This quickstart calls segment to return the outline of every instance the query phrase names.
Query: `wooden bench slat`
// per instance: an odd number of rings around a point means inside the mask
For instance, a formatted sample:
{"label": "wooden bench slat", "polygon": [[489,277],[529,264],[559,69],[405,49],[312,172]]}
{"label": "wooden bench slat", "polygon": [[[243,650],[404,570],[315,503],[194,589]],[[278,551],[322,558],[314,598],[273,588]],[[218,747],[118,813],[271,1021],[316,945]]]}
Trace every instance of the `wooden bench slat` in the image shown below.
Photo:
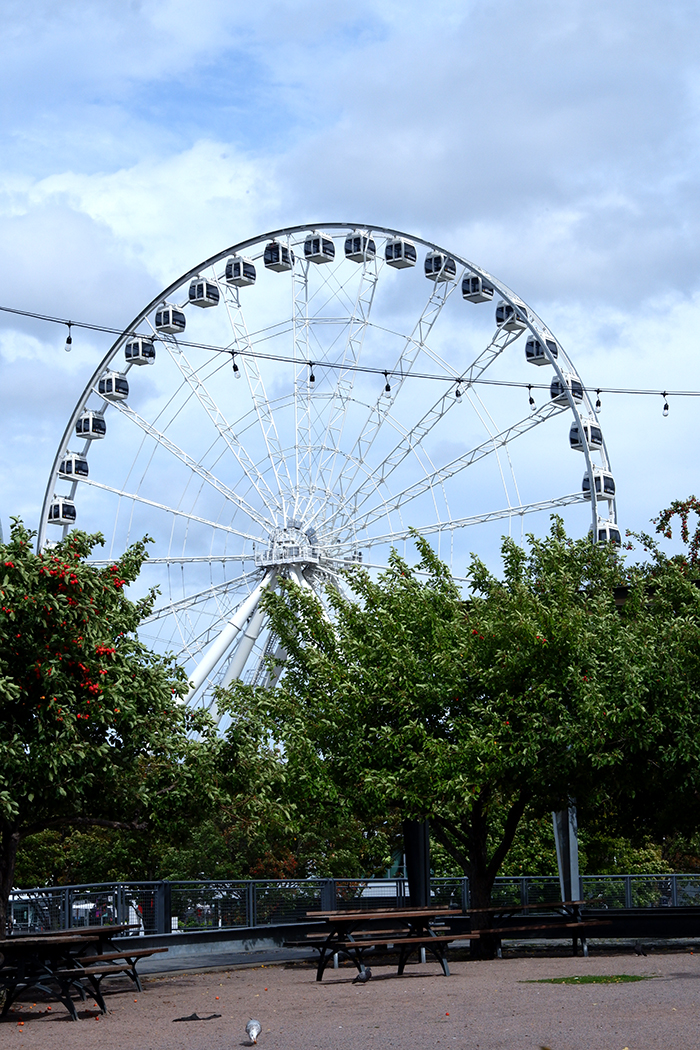
{"label": "wooden bench slat", "polygon": [[68,978],[86,976],[94,976],[111,974],[124,972],[125,967],[116,965],[105,967],[83,967],[65,970],[57,970],[50,974],[46,974],[42,979],[49,980],[52,978]]}
{"label": "wooden bench slat", "polygon": [[128,960],[148,957],[154,954],[168,951],[167,947],[157,948],[119,951],[102,953],[91,956],[80,956],[80,961],[87,963],[117,959],[124,959]]}

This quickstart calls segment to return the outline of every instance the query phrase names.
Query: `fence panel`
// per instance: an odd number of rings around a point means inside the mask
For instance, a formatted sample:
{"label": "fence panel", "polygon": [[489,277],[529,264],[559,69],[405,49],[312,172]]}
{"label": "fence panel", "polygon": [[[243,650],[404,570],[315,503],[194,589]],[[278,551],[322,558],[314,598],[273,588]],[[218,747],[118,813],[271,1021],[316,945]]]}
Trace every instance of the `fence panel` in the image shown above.
{"label": "fence panel", "polygon": [[625,908],[627,904],[627,885],[625,876],[581,876],[583,898],[591,907],[608,908]]}
{"label": "fence panel", "polygon": [[[145,882],[44,887],[14,891],[11,895],[12,930],[19,933],[128,923],[132,936],[183,931],[249,927],[306,921],[308,912],[406,907],[409,900],[408,883],[402,878],[385,879],[270,880]],[[590,906],[610,909],[700,906],[700,874],[587,876],[581,877],[582,897]],[[499,877],[495,881],[491,897],[493,906],[498,907],[555,903],[560,897],[558,877]],[[469,908],[469,880],[465,877],[431,879],[431,902],[436,907]]]}
{"label": "fence panel", "polygon": [[408,898],[408,885],[405,879],[336,879],[336,909],[349,911],[382,908],[388,909],[407,906]]}
{"label": "fence panel", "polygon": [[224,928],[244,927],[255,924],[249,921],[249,881],[201,881],[179,881],[170,883],[170,923],[172,931],[201,930]]}
{"label": "fence panel", "polygon": [[271,925],[307,921],[307,911],[321,911],[322,884],[320,880],[298,880],[296,881],[263,881],[253,883],[255,899],[255,910],[254,925]]}

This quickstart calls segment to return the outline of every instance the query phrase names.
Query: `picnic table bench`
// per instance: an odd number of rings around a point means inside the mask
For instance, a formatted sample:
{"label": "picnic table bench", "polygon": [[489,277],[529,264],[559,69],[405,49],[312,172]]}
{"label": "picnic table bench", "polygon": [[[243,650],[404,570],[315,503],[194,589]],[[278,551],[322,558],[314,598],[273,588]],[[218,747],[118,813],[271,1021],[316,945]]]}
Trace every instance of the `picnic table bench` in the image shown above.
{"label": "picnic table bench", "polygon": [[121,948],[114,945],[113,938],[130,927],[123,925],[14,936],[0,940],[0,986],[5,992],[5,1000],[0,1018],[6,1018],[11,1006],[21,994],[31,988],[37,988],[63,1004],[74,1021],[78,1019],[71,993],[77,992],[85,1002],[87,992],[93,998],[102,1012],[107,1012],[101,989],[102,980],[107,976],[125,973],[141,992],[141,985],[136,969],[138,959],[169,950],[165,948],[138,949],[128,946]]}
{"label": "picnic table bench", "polygon": [[[484,909],[429,908],[377,910],[307,912],[307,917],[324,919],[328,930],[308,932],[304,939],[284,941],[287,946],[311,947],[320,953],[315,980],[322,981],[325,970],[332,958],[336,966],[340,953],[350,959],[362,974],[365,970],[365,960],[368,955],[392,948],[398,952],[398,975],[402,974],[411,955],[418,950],[430,951],[439,963],[445,976],[450,976],[446,953],[447,945],[457,941],[472,941],[491,936],[498,938],[500,954],[500,938],[504,935],[537,930],[571,929],[575,947],[578,938],[586,947],[582,929],[605,924],[597,920],[583,920],[579,906],[584,902],[558,902],[551,905],[498,906]],[[501,922],[519,913],[535,909],[542,911],[555,909],[561,914],[544,923],[504,927]],[[490,917],[491,921],[477,929],[471,929],[472,917]],[[462,919],[470,928],[456,931],[450,927],[455,919]]]}

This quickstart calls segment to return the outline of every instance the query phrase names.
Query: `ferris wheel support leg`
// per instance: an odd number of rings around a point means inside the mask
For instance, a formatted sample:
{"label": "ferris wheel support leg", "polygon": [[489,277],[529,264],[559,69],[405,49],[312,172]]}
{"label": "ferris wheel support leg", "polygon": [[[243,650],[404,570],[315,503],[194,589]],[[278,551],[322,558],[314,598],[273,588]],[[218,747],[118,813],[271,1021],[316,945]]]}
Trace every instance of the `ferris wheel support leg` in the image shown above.
{"label": "ferris wheel support leg", "polygon": [[211,672],[225,655],[248,620],[257,608],[263,593],[268,588],[275,578],[275,573],[268,573],[258,586],[243,603],[232,618],[226,625],[219,636],[213,643],[196,668],[190,679],[191,687],[184,701],[190,702],[202,686]]}
{"label": "ferris wheel support leg", "polygon": [[274,653],[274,660],[275,662],[273,671],[268,671],[263,684],[264,688],[274,688],[279,680],[284,669],[284,666],[288,655],[286,650],[282,644],[278,644]]}
{"label": "ferris wheel support leg", "polygon": [[240,678],[246,663],[265,623],[266,615],[259,604],[251,617],[227,669],[222,682],[222,687],[226,688],[235,679]]}

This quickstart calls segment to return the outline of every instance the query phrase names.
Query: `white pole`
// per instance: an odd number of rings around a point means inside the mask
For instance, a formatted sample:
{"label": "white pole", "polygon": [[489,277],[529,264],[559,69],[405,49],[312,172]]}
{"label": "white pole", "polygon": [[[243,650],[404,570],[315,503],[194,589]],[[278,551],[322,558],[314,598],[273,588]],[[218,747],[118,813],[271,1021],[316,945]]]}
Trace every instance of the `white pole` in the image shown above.
{"label": "white pole", "polygon": [[190,679],[191,687],[185,699],[188,703],[200,689],[211,672],[224,656],[247,621],[256,609],[263,593],[274,577],[275,573],[268,573],[258,586],[243,603],[212,644],[195,669]]}
{"label": "white pole", "polygon": [[243,670],[263,626],[266,616],[259,602],[257,608],[251,616],[242,638],[239,643],[222,680],[222,687],[227,687],[234,679],[239,678]]}

